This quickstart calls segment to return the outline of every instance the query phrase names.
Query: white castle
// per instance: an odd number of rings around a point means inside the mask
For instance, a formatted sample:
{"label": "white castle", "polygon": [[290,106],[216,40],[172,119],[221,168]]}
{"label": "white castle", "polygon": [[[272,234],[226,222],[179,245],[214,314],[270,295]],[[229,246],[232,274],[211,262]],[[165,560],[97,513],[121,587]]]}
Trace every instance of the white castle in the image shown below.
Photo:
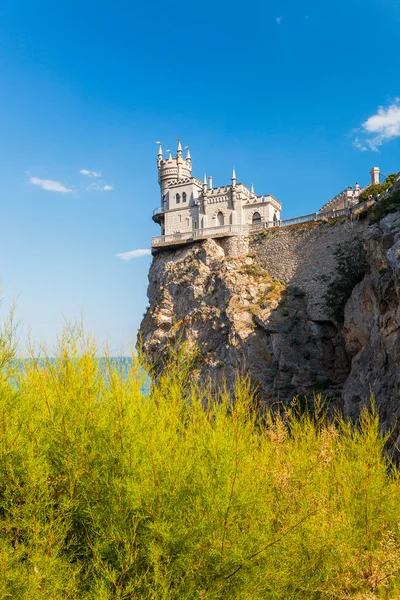
{"label": "white castle", "polygon": [[204,238],[238,234],[250,226],[274,226],[280,222],[281,203],[271,195],[256,196],[253,186],[249,188],[237,181],[234,168],[232,173],[231,184],[213,188],[212,177],[205,177],[203,182],[192,175],[192,164],[189,147],[186,147],[186,155],[184,159],[181,143],[178,138],[177,154],[173,158],[169,150],[169,158],[164,158],[161,144],[159,144],[157,161],[158,169],[158,178],[161,194],[161,205],[153,211],[153,220],[161,225],[161,236],[153,238],[152,247],[170,245]]}
{"label": "white castle", "polygon": [[[173,157],[168,149],[169,157],[165,160],[160,142],[157,156],[158,178],[161,194],[161,205],[153,211],[153,220],[161,226],[161,235],[152,238],[152,253],[164,248],[172,248],[188,243],[204,239],[256,233],[269,228],[293,225],[309,221],[316,221],[332,217],[351,217],[355,208],[360,207],[359,200],[363,188],[357,184],[349,187],[324,204],[317,212],[283,221],[281,219],[282,204],[270,194],[257,197],[253,187],[249,188],[237,181],[234,168],[230,185],[213,188],[212,178],[205,175],[203,182],[192,175],[192,164],[189,147],[184,158],[181,143],[178,137],[177,155]],[[380,180],[380,168],[374,167],[370,170],[371,182],[377,184]]]}

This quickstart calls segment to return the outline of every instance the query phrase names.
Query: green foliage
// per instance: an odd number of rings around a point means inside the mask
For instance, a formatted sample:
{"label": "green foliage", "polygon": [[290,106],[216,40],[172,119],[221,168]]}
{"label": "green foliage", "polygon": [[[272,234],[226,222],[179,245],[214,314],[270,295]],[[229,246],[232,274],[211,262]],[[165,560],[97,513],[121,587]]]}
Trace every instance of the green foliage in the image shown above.
{"label": "green foliage", "polygon": [[343,321],[345,304],[350,297],[353,289],[363,278],[367,270],[367,263],[364,250],[361,243],[357,240],[355,240],[335,249],[334,253],[336,260],[336,271],[334,276],[328,285],[327,290],[323,297],[323,303],[329,317],[339,322]]}
{"label": "green foliage", "polygon": [[267,277],[268,273],[265,268],[260,265],[260,264],[254,262],[249,264],[245,263],[241,266],[241,271],[246,274],[253,277]]}
{"label": "green foliage", "polygon": [[360,195],[359,200],[361,202],[365,201],[371,196],[375,197],[381,194],[389,188],[395,183],[396,179],[396,173],[386,176],[385,182],[377,184],[372,184],[365,189]]}
{"label": "green foliage", "polygon": [[143,393],[143,374],[137,362],[124,374],[110,357],[100,364],[95,345],[78,330],[70,328],[62,335],[56,358],[24,361],[23,367],[5,357],[0,374],[0,597],[22,600],[116,600],[242,600],[379,598],[395,600],[400,595],[400,535],[398,517],[400,486],[398,470],[384,457],[384,443],[375,411],[363,411],[358,428],[338,417],[334,423],[326,418],[318,400],[314,398],[312,416],[294,404],[284,416],[268,412],[259,418],[253,409],[252,395],[247,381],[238,381],[232,399],[222,388],[219,396],[190,384],[190,366],[180,354],[152,391]]}
{"label": "green foliage", "polygon": [[305,297],[305,291],[301,288],[295,285],[293,285],[288,288],[288,292],[295,298],[301,298]]}
{"label": "green foliage", "polygon": [[391,193],[388,197],[384,198],[374,205],[372,212],[370,222],[374,223],[378,222],[389,213],[392,213],[400,210],[400,190],[396,190],[395,192]]}

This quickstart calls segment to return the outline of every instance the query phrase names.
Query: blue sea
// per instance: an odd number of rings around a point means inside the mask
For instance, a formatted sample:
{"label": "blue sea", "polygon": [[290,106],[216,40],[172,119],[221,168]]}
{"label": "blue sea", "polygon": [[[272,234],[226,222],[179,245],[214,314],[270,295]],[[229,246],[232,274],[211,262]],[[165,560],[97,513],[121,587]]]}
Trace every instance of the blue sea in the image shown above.
{"label": "blue sea", "polygon": [[[111,357],[110,359],[103,357],[98,357],[97,359],[99,364],[100,370],[105,373],[107,369],[109,359],[113,367],[117,369],[117,371],[125,377],[127,377],[130,369],[133,365],[133,361],[131,357]],[[44,367],[49,363],[54,365],[57,359],[53,358],[44,358],[32,359],[28,358],[26,359],[17,359],[12,363],[17,365],[19,369],[24,370],[26,365],[35,360],[40,366]],[[151,383],[150,377],[146,374],[145,384],[141,390],[146,393],[149,390]]]}

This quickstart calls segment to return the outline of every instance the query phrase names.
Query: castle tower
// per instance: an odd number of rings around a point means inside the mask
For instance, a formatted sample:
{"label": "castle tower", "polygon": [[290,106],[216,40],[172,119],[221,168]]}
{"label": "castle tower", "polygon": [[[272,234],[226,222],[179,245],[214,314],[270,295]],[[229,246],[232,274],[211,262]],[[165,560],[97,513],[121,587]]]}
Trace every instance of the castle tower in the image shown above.
{"label": "castle tower", "polygon": [[191,177],[192,167],[190,152],[188,151],[186,159],[183,156],[181,143],[179,137],[178,140],[177,155],[173,158],[169,150],[169,156],[166,160],[163,156],[161,144],[159,144],[158,157],[157,155],[158,176],[158,180],[160,187],[161,195],[162,197],[171,182]]}
{"label": "castle tower", "polygon": [[371,184],[379,184],[380,168],[378,167],[373,167],[370,172],[371,178]]}

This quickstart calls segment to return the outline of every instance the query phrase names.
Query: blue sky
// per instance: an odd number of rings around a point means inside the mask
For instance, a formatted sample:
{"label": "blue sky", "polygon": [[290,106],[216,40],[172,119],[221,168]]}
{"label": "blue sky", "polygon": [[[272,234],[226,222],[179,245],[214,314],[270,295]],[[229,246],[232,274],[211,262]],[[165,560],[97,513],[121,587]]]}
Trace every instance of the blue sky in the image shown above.
{"label": "blue sky", "polygon": [[215,185],[227,184],[234,164],[239,181],[255,186],[256,193],[273,193],[283,204],[285,218],[314,211],[349,184],[367,184],[369,169],[376,164],[386,173],[400,170],[400,44],[400,4],[399,0],[271,1],[205,1],[179,4],[166,2],[51,1],[3,0],[0,15],[0,275],[5,299],[3,311],[12,298],[17,298],[22,340],[29,329],[35,338],[52,346],[65,318],[84,318],[101,342],[108,338],[114,353],[134,340],[146,303],[147,274],[151,258],[145,255],[126,262],[116,254],[147,248],[159,229],[151,220],[152,209],[159,205],[156,164],[157,140],[162,140],[164,148],[175,147],[176,136],[191,147],[194,175],[213,175]]}

